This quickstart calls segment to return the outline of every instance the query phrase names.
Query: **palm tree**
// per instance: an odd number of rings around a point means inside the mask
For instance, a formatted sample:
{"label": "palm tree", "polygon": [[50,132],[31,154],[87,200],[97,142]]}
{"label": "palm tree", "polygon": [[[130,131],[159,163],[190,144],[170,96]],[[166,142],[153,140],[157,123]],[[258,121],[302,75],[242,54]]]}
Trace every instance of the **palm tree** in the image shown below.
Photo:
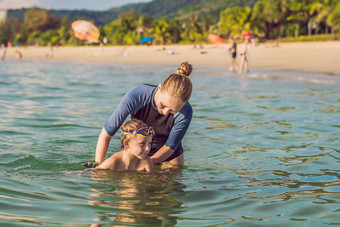
{"label": "palm tree", "polygon": [[250,24],[251,10],[249,7],[245,7],[235,6],[236,7],[228,8],[224,11],[222,11],[220,15],[220,19],[218,23],[218,32],[219,34],[223,34],[229,37],[236,36],[245,31],[250,31]]}
{"label": "palm tree", "polygon": [[334,39],[336,39],[336,31],[340,29],[340,2],[337,2],[337,3],[331,12],[327,17],[326,23],[330,25],[332,30],[331,30],[333,38]]}
{"label": "palm tree", "polygon": [[136,20],[137,31],[138,35],[143,36],[141,37],[145,36],[145,32],[151,27],[153,22],[153,18],[150,16],[140,15],[137,21]]}
{"label": "palm tree", "polygon": [[301,25],[307,25],[308,21],[310,18],[310,12],[311,0],[291,0],[290,8],[290,13],[291,13],[287,18],[287,20],[292,22],[294,24],[295,28],[295,36],[296,38],[299,34],[299,33]]}
{"label": "palm tree", "polygon": [[170,34],[170,39],[171,43],[177,43],[181,41],[181,36],[182,30],[183,30],[181,25],[182,23],[177,19],[171,19],[173,20],[169,20],[168,25],[169,23],[168,31]]}
{"label": "palm tree", "polygon": [[157,41],[161,43],[162,45],[167,43],[168,39],[170,38],[170,34],[168,31],[169,24],[164,20],[158,20],[154,26],[153,28],[149,29],[149,33],[153,34],[155,36],[155,40],[157,43]]}
{"label": "palm tree", "polygon": [[119,44],[117,45],[126,44],[131,44],[138,41],[136,27],[136,19],[127,15],[124,15],[119,18],[120,19],[114,20],[110,23],[104,26],[103,30],[104,32],[107,36],[110,41],[114,44]]}
{"label": "palm tree", "polygon": [[192,42],[197,41],[201,41],[202,37],[202,29],[199,23],[198,18],[198,17],[193,14],[191,14],[188,21],[184,24],[184,30],[182,34],[181,35],[182,39]]}
{"label": "palm tree", "polygon": [[[252,23],[252,28],[255,33],[259,34],[264,33],[264,36],[268,39],[276,38],[277,37],[281,37],[283,30],[281,27],[284,25],[288,10],[288,2],[285,0],[278,1],[276,0],[263,0],[256,3],[253,10],[251,19]],[[274,33],[276,29],[277,34]]]}
{"label": "palm tree", "polygon": [[[326,21],[327,18],[330,14],[331,13],[334,6],[335,1],[333,0],[324,0],[320,1],[317,1],[311,4],[310,7],[310,12],[311,14],[315,14],[315,16],[311,18],[310,24],[314,23],[317,24],[324,22],[325,22],[326,28],[325,33],[329,33],[329,26],[330,26]],[[311,28],[309,28],[309,34],[311,34]]]}

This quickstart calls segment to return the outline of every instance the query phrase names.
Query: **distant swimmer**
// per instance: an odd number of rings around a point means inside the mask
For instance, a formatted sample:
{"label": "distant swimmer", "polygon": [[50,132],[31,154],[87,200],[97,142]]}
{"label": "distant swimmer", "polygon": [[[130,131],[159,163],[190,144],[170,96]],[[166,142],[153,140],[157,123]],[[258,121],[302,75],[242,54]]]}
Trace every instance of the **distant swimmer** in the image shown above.
{"label": "distant swimmer", "polygon": [[7,49],[5,44],[3,42],[1,45],[1,61],[4,62],[6,55]]}
{"label": "distant swimmer", "polygon": [[18,50],[15,51],[18,62],[19,63],[21,63],[21,61],[23,57],[22,52],[21,52]]}
{"label": "distant swimmer", "polygon": [[49,52],[44,55],[44,57],[48,58],[47,57],[53,58],[54,54],[53,45],[51,44],[49,44]]}

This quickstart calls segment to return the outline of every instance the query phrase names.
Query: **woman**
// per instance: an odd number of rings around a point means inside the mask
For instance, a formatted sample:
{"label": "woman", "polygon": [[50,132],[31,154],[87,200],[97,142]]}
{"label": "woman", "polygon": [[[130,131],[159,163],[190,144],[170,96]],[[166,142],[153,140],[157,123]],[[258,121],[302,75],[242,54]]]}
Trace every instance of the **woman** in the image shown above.
{"label": "woman", "polygon": [[106,122],[99,136],[96,149],[95,161],[99,164],[103,162],[111,139],[129,115],[133,118],[139,119],[154,129],[156,134],[152,140],[152,147],[149,154],[153,163],[156,164],[166,161],[173,165],[184,165],[184,159],[181,141],[185,134],[190,124],[192,116],[192,107],[188,101],[192,92],[192,84],[189,77],[192,71],[192,66],[185,61],[177,70],[177,74],[171,74],[163,83],[156,86],[143,84],[136,87],[129,91],[123,98],[118,106]]}
{"label": "woman", "polygon": [[247,74],[249,71],[248,65],[249,59],[248,44],[249,46],[249,40],[248,38],[246,39],[245,40],[241,50],[240,57],[240,63],[239,74],[243,74],[242,73],[244,67],[244,72]]}
{"label": "woman", "polygon": [[230,45],[229,50],[231,54],[232,57],[231,66],[229,67],[230,71],[234,71],[233,72],[238,69],[238,65],[236,61],[237,51],[237,44],[233,38],[231,38],[230,41],[231,44]]}

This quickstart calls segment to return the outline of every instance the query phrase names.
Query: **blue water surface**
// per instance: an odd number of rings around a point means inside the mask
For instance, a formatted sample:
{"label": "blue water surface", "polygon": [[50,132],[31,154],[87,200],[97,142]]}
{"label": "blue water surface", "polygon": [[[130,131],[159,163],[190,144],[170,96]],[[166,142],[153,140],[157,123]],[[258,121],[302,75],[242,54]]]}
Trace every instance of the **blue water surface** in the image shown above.
{"label": "blue water surface", "polygon": [[[285,71],[255,71],[247,76],[236,75],[221,67],[194,66],[194,71],[191,75],[194,89],[190,102],[194,109],[194,115],[189,129],[184,139],[185,166],[180,170],[156,168],[156,174],[100,171],[79,175],[75,172],[82,170],[82,163],[94,158],[97,138],[104,123],[126,92],[138,84],[147,83],[157,85],[177,69],[178,65],[153,65],[73,62],[27,60],[19,63],[9,60],[0,65],[0,226],[59,226],[63,225],[78,226],[109,226],[113,225],[154,226],[321,226],[340,225],[340,183],[339,179],[340,139],[340,81],[339,77],[312,73]],[[111,141],[108,156],[120,149],[119,136],[115,136]]]}

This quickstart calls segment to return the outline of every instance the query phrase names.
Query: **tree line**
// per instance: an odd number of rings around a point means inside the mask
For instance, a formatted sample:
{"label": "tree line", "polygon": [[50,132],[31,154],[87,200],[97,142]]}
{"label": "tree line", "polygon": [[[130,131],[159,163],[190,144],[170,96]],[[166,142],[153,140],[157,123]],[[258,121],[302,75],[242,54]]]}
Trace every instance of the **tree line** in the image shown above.
{"label": "tree line", "polygon": [[[337,0],[262,0],[257,2],[252,8],[247,6],[235,6],[229,7],[221,12],[217,23],[212,20],[212,16],[207,15],[200,17],[193,13],[184,19],[175,18],[173,19],[157,19],[149,15],[144,15],[136,13],[132,11],[121,13],[118,18],[105,25],[99,26],[100,34],[99,40],[103,40],[104,36],[112,45],[131,45],[140,44],[139,40],[143,37],[153,37],[156,44],[188,43],[199,43],[206,42],[207,35],[211,33],[217,34],[226,39],[232,37],[236,38],[244,32],[250,32],[256,37],[263,40],[269,40],[288,37],[297,37],[301,35],[330,34],[335,39],[336,35],[340,28],[340,2]],[[0,23],[0,40],[3,44],[9,41],[23,45],[32,44],[46,45],[50,44],[73,45],[85,44],[86,43],[75,38],[67,15],[56,17],[49,10],[33,7],[26,11],[23,23],[17,18],[12,17]]]}

